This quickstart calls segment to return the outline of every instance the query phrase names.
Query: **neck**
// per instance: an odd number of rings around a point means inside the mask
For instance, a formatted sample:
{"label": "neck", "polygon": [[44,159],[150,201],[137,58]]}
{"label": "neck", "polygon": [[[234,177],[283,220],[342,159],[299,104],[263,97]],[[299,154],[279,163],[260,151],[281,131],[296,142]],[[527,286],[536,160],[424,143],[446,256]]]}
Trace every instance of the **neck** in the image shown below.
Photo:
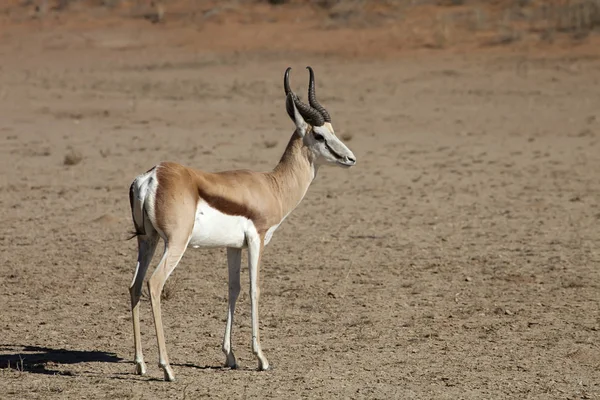
{"label": "neck", "polygon": [[316,175],[317,167],[314,163],[314,158],[310,152],[303,144],[301,136],[294,132],[278,164],[269,175],[273,181],[277,196],[281,199],[282,209],[283,216],[289,214],[300,202],[303,198]]}

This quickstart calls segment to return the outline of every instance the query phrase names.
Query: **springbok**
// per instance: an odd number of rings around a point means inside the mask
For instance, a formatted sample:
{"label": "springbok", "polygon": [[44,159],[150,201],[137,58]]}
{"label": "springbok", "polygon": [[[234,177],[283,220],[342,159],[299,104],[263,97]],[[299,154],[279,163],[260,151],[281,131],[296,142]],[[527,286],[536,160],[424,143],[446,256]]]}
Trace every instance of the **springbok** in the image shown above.
{"label": "springbok", "polygon": [[231,334],[235,307],[240,291],[241,250],[248,248],[252,338],[252,352],[258,358],[258,370],[268,370],[269,364],[261,349],[259,334],[258,302],[259,298],[259,265],[263,250],[280,224],[300,203],[314,179],[320,165],[327,164],[350,167],[356,164],[355,156],[335,134],[329,113],[316,100],[313,68],[307,67],[309,71],[308,105],[302,102],[289,86],[290,67],[285,71],[284,86],[286,97],[286,109],[296,128],[277,166],[270,172],[257,172],[246,170],[237,170],[212,173],[197,170],[171,162],[162,162],[134,179],[129,192],[133,221],[138,242],[138,260],[130,289],[134,337],[136,373],[142,375],[147,373],[141,347],[139,307],[143,281],[160,237],[165,243],[163,255],[156,269],[148,281],[148,285],[159,350],[159,365],[164,371],[165,380],[174,381],[174,374],[168,359],[161,316],[160,296],[164,285],[188,247],[227,247],[229,291],[227,319],[222,349],[226,357],[226,367],[237,368],[237,363],[232,348]]}

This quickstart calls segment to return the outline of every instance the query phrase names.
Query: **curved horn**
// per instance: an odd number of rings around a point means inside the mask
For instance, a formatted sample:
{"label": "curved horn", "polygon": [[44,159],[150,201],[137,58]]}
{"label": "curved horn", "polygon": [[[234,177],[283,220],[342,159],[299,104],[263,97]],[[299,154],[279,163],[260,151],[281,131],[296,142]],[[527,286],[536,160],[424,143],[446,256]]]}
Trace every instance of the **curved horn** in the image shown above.
{"label": "curved horn", "polygon": [[288,67],[285,72],[284,79],[284,87],[286,96],[290,93],[292,93],[295,105],[299,112],[305,120],[309,123],[314,126],[322,126],[325,121],[323,117],[319,111],[306,104],[301,101],[298,97],[291,89],[289,82],[289,75],[292,67]]}
{"label": "curved horn", "polygon": [[323,116],[315,109],[304,103],[294,94],[294,102],[298,110],[304,119],[310,124],[314,126],[321,126],[325,123]]}
{"label": "curved horn", "polygon": [[291,69],[291,67],[288,67],[285,72],[284,79],[284,87],[286,96],[291,92],[292,92],[290,87],[289,80],[289,76]]}
{"label": "curved horn", "polygon": [[309,71],[309,90],[308,92],[309,104],[314,108],[322,115],[325,122],[331,122],[331,118],[329,114],[325,108],[317,101],[315,91],[315,86],[314,71],[310,66],[306,66]]}

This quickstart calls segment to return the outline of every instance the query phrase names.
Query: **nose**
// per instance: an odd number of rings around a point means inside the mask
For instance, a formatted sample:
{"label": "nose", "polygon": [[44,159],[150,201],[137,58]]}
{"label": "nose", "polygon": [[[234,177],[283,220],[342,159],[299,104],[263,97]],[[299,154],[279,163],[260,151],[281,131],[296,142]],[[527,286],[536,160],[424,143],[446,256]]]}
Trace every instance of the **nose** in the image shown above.
{"label": "nose", "polygon": [[356,159],[353,154],[352,156],[345,156],[345,162],[352,165],[356,164]]}

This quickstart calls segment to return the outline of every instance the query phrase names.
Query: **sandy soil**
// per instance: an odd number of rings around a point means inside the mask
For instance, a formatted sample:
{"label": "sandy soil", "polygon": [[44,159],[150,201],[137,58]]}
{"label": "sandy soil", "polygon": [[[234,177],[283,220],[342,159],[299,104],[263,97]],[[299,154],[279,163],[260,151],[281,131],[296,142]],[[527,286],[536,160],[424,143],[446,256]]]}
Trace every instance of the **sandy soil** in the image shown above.
{"label": "sandy soil", "polygon": [[[229,398],[600,399],[600,263],[599,244],[600,59],[592,53],[586,58],[564,50],[515,52],[506,48],[473,52],[407,50],[391,58],[383,46],[377,54],[318,54],[309,42],[298,52],[284,51],[282,43],[269,50],[266,39],[252,49],[211,47],[205,38],[181,45],[191,30],[116,19],[102,27],[36,21],[3,26],[0,47],[0,289],[0,394],[11,399],[116,398],[139,399]],[[221,369],[224,358],[220,349],[226,314],[226,260],[224,250],[189,250],[166,285],[163,313],[168,349],[178,382],[165,383],[158,367],[155,334],[147,295],[142,302],[142,329],[148,376],[133,376],[133,345],[128,289],[136,258],[136,242],[125,240],[131,227],[127,189],[133,177],[165,159],[208,170],[243,168],[267,170],[276,164],[293,129],[284,109],[282,71],[290,64],[295,89],[306,90],[306,64],[317,71],[319,97],[331,112],[336,130],[358,157],[355,169],[323,169],[301,205],[278,230],[265,255],[262,264],[261,325],[263,348],[275,369],[259,373],[250,350],[249,299],[245,290],[239,303],[233,341],[242,370]],[[336,46],[352,41],[341,36]]]}

